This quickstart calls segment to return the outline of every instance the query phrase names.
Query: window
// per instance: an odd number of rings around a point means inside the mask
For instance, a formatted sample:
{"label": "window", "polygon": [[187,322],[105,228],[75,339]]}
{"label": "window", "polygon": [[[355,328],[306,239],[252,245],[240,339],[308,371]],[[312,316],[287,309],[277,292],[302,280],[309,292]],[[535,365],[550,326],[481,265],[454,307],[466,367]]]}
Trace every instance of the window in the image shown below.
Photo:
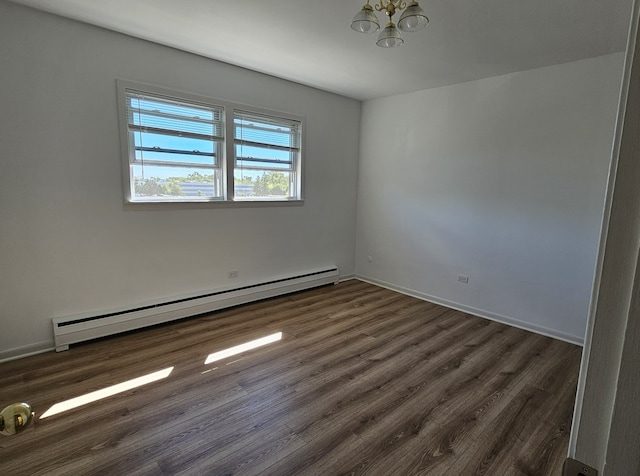
{"label": "window", "polygon": [[221,153],[224,137],[223,108],[179,101],[127,89],[126,98],[127,122],[129,141],[130,194],[134,201],[156,200],[188,200],[194,197],[212,199],[222,197],[221,176]]}
{"label": "window", "polygon": [[[302,198],[301,175],[301,144],[302,118],[242,106],[237,108],[234,104],[122,81],[118,81],[120,107],[125,200],[129,202],[199,202],[296,201]],[[226,118],[230,118],[231,124],[226,124]]]}
{"label": "window", "polygon": [[242,111],[235,111],[234,120],[235,161],[234,182],[235,198],[252,197],[259,199],[279,198],[280,199],[294,198],[298,195],[297,173],[300,151],[300,125],[298,121],[289,120]]}

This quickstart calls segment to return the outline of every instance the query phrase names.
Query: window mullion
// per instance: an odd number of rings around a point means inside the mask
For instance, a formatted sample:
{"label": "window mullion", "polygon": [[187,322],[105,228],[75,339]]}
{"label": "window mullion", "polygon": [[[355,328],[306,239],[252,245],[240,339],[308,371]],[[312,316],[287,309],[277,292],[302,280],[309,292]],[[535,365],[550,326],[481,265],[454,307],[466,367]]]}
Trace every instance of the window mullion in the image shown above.
{"label": "window mullion", "polygon": [[235,154],[234,116],[235,112],[233,107],[228,106],[225,111],[225,122],[224,161],[224,177],[226,181],[226,185],[225,196],[226,200],[232,201],[235,199],[234,186]]}

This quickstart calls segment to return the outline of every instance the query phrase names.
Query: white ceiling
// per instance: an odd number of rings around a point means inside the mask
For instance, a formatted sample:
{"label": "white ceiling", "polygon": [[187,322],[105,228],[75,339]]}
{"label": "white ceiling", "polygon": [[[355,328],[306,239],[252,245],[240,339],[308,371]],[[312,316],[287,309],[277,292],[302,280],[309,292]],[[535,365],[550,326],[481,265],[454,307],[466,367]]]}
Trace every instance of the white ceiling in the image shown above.
{"label": "white ceiling", "polygon": [[396,49],[383,49],[375,45],[376,35],[357,34],[348,25],[365,0],[11,0],[19,3],[215,59],[361,100],[398,94],[488,77],[622,51],[625,47],[632,0],[423,0],[421,4],[431,21],[425,31],[405,34],[405,45]]}

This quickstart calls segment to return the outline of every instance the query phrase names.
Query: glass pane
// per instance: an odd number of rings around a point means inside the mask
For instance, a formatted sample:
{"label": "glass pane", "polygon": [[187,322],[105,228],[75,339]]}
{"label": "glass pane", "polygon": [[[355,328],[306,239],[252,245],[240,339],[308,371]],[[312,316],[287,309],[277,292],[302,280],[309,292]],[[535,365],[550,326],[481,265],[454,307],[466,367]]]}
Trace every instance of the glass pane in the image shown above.
{"label": "glass pane", "polygon": [[236,145],[236,166],[240,167],[244,166],[248,166],[276,168],[291,169],[293,164],[294,153],[286,150],[275,149],[271,149],[263,147],[240,145]]}
{"label": "glass pane", "polygon": [[236,198],[250,197],[253,198],[277,198],[286,199],[293,196],[291,186],[293,175],[291,172],[270,171],[258,170],[236,169],[234,175],[234,194]]}
{"label": "glass pane", "polygon": [[239,113],[234,119],[235,139],[292,148],[298,147],[298,126],[292,121],[269,117],[254,116],[249,114]]}
{"label": "glass pane", "polygon": [[217,198],[221,196],[220,173],[218,169],[208,169],[184,167],[174,167],[159,165],[145,165],[132,165],[132,180],[134,184],[134,198],[139,199],[152,199],[157,198],[185,200],[201,198]]}
{"label": "glass pane", "polygon": [[197,139],[142,132],[133,132],[134,139],[135,155],[136,161],[147,160],[157,161],[176,162],[187,164],[196,164],[214,166],[218,164],[214,155],[217,148],[217,142]]}
{"label": "glass pane", "polygon": [[129,110],[131,123],[136,126],[158,128],[205,135],[222,137],[221,118],[221,111],[216,109],[194,105],[187,105],[174,101],[157,98],[146,97],[132,93],[130,97]]}

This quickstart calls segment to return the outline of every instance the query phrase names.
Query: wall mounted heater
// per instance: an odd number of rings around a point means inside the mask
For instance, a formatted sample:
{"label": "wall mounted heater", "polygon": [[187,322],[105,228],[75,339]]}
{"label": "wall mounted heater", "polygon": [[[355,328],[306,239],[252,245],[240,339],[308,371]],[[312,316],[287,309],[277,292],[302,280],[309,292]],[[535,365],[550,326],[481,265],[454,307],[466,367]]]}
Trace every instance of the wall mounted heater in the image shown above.
{"label": "wall mounted heater", "polygon": [[141,304],[132,308],[112,310],[99,313],[84,314],[52,319],[56,351],[64,351],[72,344],[188,317],[281,295],[337,282],[339,278],[338,267],[332,267],[327,269],[315,270],[258,283],[246,284],[232,288],[169,299],[161,302]]}

